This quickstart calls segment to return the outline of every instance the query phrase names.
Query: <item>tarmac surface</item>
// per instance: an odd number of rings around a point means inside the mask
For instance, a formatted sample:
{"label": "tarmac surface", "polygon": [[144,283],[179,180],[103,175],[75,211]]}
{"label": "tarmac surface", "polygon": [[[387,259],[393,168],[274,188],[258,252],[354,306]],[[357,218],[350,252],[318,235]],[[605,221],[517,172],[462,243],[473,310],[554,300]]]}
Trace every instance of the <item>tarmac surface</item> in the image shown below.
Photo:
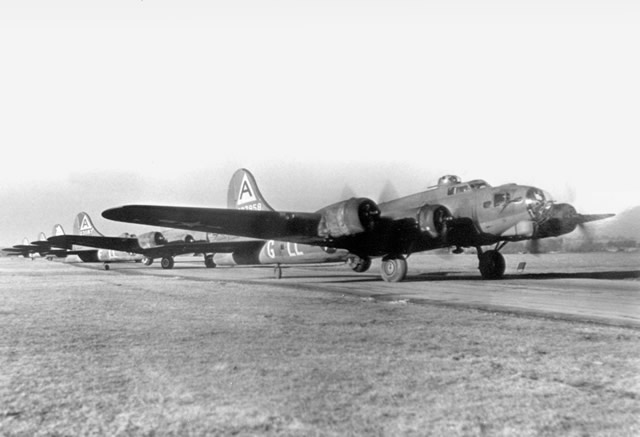
{"label": "tarmac surface", "polygon": [[[369,271],[361,274],[353,272],[345,265],[335,264],[300,266],[283,266],[283,277],[279,280],[273,279],[273,266],[245,266],[205,268],[201,259],[190,256],[177,257],[175,269],[162,270],[157,263],[149,267],[131,263],[111,264],[113,274],[165,276],[200,281],[228,281],[250,284],[267,284],[304,290],[323,291],[357,296],[369,299],[419,304],[456,306],[485,310],[630,327],[640,327],[640,252],[627,253],[558,254],[530,255],[524,254],[506,255],[507,269],[504,280],[481,280],[475,255],[447,255],[419,254],[409,258],[408,279],[401,283],[386,283],[379,278],[379,261],[374,261]],[[102,264],[73,263],[74,266],[102,270]]]}
{"label": "tarmac surface", "polygon": [[640,435],[637,410],[640,403],[640,253],[587,254],[506,255],[507,271],[503,281],[481,280],[475,255],[422,254],[410,257],[407,281],[391,284],[380,280],[378,260],[367,273],[357,274],[342,264],[284,266],[282,279],[273,278],[273,266],[205,268],[202,257],[179,256],[172,270],[132,263],[112,264],[107,272],[101,264],[1,258],[0,268],[0,435],[454,435],[508,435],[531,436],[580,435]]}

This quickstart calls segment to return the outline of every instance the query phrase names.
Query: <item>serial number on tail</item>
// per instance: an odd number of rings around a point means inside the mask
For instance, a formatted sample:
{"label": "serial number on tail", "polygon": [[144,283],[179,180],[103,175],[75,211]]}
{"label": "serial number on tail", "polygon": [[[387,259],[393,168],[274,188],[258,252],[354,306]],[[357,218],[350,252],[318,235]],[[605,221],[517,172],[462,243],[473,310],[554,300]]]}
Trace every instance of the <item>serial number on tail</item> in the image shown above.
{"label": "serial number on tail", "polygon": [[238,209],[243,210],[252,210],[261,211],[263,208],[262,203],[254,203],[256,204],[252,204],[241,206],[239,206]]}

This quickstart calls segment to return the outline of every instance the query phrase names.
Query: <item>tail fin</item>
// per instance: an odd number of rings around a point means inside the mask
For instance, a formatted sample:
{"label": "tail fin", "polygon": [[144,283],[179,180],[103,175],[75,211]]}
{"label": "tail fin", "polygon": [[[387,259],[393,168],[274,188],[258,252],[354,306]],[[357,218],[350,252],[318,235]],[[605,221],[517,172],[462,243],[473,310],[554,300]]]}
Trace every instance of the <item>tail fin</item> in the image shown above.
{"label": "tail fin", "polygon": [[38,241],[47,241],[47,238],[44,232],[40,232],[39,236]]}
{"label": "tail fin", "polygon": [[65,233],[61,225],[59,224],[55,224],[52,230],[52,235],[55,236],[60,236],[65,235]]}
{"label": "tail fin", "polygon": [[74,235],[89,235],[104,236],[99,232],[98,232],[88,214],[84,212],[80,212],[76,217],[74,221],[73,229]]}
{"label": "tail fin", "polygon": [[272,211],[274,210],[263,197],[259,190],[254,176],[247,170],[243,168],[236,171],[232,177],[230,183],[228,193],[227,207],[231,209],[240,209],[255,210]]}

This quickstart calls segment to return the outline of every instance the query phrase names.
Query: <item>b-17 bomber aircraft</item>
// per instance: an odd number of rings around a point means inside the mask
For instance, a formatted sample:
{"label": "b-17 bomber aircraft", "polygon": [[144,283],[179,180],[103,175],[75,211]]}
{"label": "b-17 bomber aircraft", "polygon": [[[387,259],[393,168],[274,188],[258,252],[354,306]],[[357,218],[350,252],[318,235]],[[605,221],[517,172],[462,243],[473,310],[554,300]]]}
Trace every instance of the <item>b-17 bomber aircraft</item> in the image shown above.
{"label": "b-17 bomber aircraft", "polygon": [[38,257],[43,256],[48,250],[36,244],[30,242],[28,238],[24,237],[22,244],[18,244],[11,247],[3,248],[2,251],[8,256],[21,256],[26,258],[28,257],[32,259],[37,256]]}
{"label": "b-17 bomber aircraft", "polygon": [[[499,251],[509,242],[554,237],[569,233],[585,223],[613,216],[613,214],[586,215],[577,213],[574,207],[566,203],[557,203],[540,188],[512,183],[493,187],[483,180],[461,181],[460,177],[448,175],[440,178],[437,184],[422,192],[379,204],[367,198],[350,198],[325,207],[315,212],[276,211],[255,209],[245,210],[193,207],[142,205],[128,205],[105,210],[102,215],[109,220],[227,234],[264,239],[278,239],[294,243],[346,250],[355,255],[366,265],[374,257],[382,257],[381,276],[387,282],[403,281],[407,273],[407,257],[416,252],[452,247],[459,253],[466,247],[476,247],[478,256],[480,273],[484,279],[498,279],[503,277],[506,265],[504,257]],[[482,247],[494,245],[488,251]]]}
{"label": "b-17 bomber aircraft", "polygon": [[[154,231],[137,236],[128,234],[117,237],[107,237],[97,232],[87,213],[79,213],[74,224],[74,234],[50,238],[49,243],[67,247],[73,244],[101,248],[107,253],[122,251],[132,254],[138,254],[146,258],[145,264],[150,265],[154,258],[162,257],[161,266],[166,269],[174,267],[174,256],[182,254],[195,253],[204,254],[206,267],[215,267],[219,265],[275,265],[275,275],[278,279],[282,275],[281,264],[301,264],[349,261],[356,272],[369,267],[358,263],[357,258],[349,254],[347,250],[300,245],[294,242],[240,238],[228,235],[206,233],[206,240],[195,240],[192,234],[170,229],[162,232]],[[272,210],[260,192],[254,177],[247,170],[238,170],[231,179],[228,194],[228,207],[247,210]],[[180,235],[179,239],[170,240],[171,236]]]}
{"label": "b-17 bomber aircraft", "polygon": [[[207,247],[201,242],[197,242],[191,234],[170,230],[164,234],[156,231],[146,233],[136,237],[132,234],[125,233],[117,237],[105,236],[97,230],[90,216],[85,212],[79,212],[74,221],[73,234],[59,235],[51,237],[47,240],[51,245],[68,248],[88,247],[96,248],[77,255],[85,262],[103,262],[105,269],[109,270],[109,263],[133,261],[139,262],[144,261],[146,265],[152,264],[154,258],[162,257],[161,265],[164,268],[172,268],[174,264],[173,256],[185,253],[193,253]],[[168,242],[167,238],[176,238]]]}
{"label": "b-17 bomber aircraft", "polygon": [[[38,240],[31,242],[25,237],[22,244],[7,248],[1,249],[9,256],[21,256],[31,258],[32,260],[37,257],[43,257],[50,260],[54,258],[63,258],[69,255],[78,255],[83,251],[71,251],[63,248],[57,247],[50,243],[43,232],[41,232]],[[55,236],[64,234],[62,226],[56,223],[53,228],[52,234]]]}

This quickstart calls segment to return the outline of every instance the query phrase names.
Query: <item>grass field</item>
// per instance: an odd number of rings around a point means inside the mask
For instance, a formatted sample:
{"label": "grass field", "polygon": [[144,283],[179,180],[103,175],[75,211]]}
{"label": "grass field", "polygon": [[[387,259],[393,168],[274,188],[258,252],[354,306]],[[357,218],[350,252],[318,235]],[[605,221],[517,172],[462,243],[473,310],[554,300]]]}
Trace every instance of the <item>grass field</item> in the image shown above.
{"label": "grass field", "polygon": [[0,260],[0,435],[299,435],[501,435],[640,436],[640,330],[399,302],[387,302],[269,285],[116,274],[43,261]]}

